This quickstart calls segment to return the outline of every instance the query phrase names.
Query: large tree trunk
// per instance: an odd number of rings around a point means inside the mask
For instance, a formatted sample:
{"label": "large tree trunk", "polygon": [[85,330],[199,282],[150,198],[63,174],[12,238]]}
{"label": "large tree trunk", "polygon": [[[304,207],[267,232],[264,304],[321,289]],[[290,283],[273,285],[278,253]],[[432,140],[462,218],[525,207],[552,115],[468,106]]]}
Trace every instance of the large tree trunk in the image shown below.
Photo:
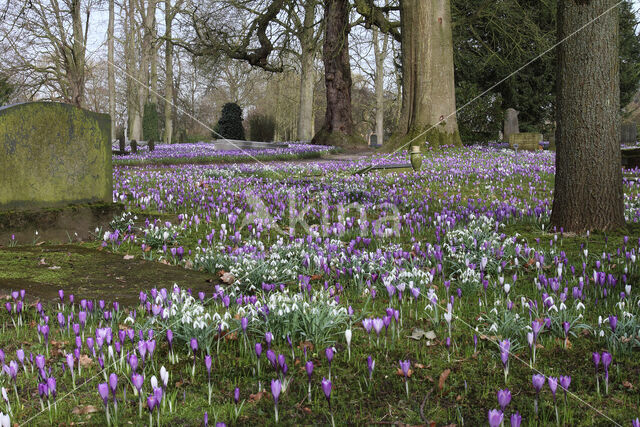
{"label": "large tree trunk", "polygon": [[402,110],[398,136],[392,147],[399,147],[412,141],[412,145],[423,144],[426,140],[431,146],[450,145],[457,145],[461,144],[456,117],[452,33],[451,22],[450,0],[401,0],[403,88]]}
{"label": "large tree trunk", "polygon": [[316,54],[315,33],[314,29],[315,17],[316,0],[307,0],[305,7],[305,14],[300,38],[301,48],[301,64],[300,87],[300,106],[298,119],[297,138],[299,140],[309,141],[313,136],[313,101],[315,78],[315,74],[314,63]]}
{"label": "large tree trunk", "polygon": [[362,141],[354,135],[351,104],[351,87],[352,83],[351,76],[348,39],[349,31],[349,0],[325,0],[325,38],[323,48],[323,59],[325,70],[325,80],[327,104],[324,124],[320,131],[314,136],[312,143],[316,144],[337,145],[351,145]]}
{"label": "large tree trunk", "polygon": [[[70,4],[72,20],[73,39],[70,49],[66,51],[66,63],[67,67],[66,71],[68,79],[70,92],[70,100],[72,104],[82,107],[84,103],[85,81],[85,57],[86,49],[84,40],[85,38],[82,19],[81,0],[72,0]],[[89,21],[87,15],[87,27]]]}
{"label": "large tree trunk", "polygon": [[384,63],[387,51],[388,39],[388,33],[383,36],[382,48],[379,43],[379,32],[377,27],[373,27],[373,42],[375,62],[376,66],[375,73],[375,86],[376,108],[376,123],[375,121],[377,140],[377,144],[382,146],[384,138]]}
{"label": "large tree trunk", "polygon": [[111,121],[111,142],[116,138],[116,96],[115,77],[114,54],[114,31],[115,9],[115,0],[109,0],[109,10],[108,33],[108,81],[109,103],[109,113]]}
{"label": "large tree trunk", "polygon": [[558,8],[558,38],[560,42],[558,52],[556,155],[556,171],[554,197],[551,224],[564,231],[579,232],[590,230],[609,230],[625,226],[620,143],[618,31],[618,9],[604,13],[616,4],[616,0],[560,0]]}
{"label": "large tree trunk", "polygon": [[140,75],[140,66],[136,62],[139,57],[136,53],[136,39],[139,39],[139,30],[135,20],[136,4],[137,0],[129,0],[127,15],[128,19],[127,44],[127,67],[128,71],[127,75],[128,101],[128,127],[129,139],[138,141],[142,139],[142,114],[144,104],[140,105],[144,94],[143,79]]}
{"label": "large tree trunk", "polygon": [[164,114],[165,123],[164,130],[164,142],[168,144],[172,144],[173,122],[173,50],[173,45],[171,41],[172,33],[172,24],[175,13],[171,5],[171,0],[165,0],[165,36],[166,40],[165,49],[165,84],[164,97],[165,101]]}

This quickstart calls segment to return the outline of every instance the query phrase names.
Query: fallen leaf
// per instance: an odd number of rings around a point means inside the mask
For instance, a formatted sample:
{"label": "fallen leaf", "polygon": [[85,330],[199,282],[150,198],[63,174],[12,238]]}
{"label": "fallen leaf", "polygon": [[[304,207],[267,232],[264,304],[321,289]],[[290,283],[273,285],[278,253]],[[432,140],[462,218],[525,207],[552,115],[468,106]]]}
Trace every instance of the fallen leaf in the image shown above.
{"label": "fallen leaf", "polygon": [[249,399],[250,402],[257,402],[261,400],[266,393],[267,392],[261,391],[255,394],[250,394]]}
{"label": "fallen leaf", "polygon": [[126,260],[131,260],[135,258],[135,256],[134,255],[130,255],[126,254],[128,255],[124,255],[123,259]]}
{"label": "fallen leaf", "polygon": [[79,361],[80,366],[82,367],[86,367],[90,366],[93,362],[93,360],[86,355],[81,355]]}
{"label": "fallen leaf", "polygon": [[[403,373],[402,369],[399,368],[398,367],[396,372],[398,376],[404,377],[404,373]],[[409,369],[408,374],[407,372],[407,377],[411,377],[413,370]]]}
{"label": "fallen leaf", "polygon": [[436,335],[434,331],[429,331],[425,332],[425,331],[419,328],[414,328],[411,335],[408,338],[416,340],[419,340],[423,338],[423,337],[428,340],[434,340],[436,339]]}
{"label": "fallen leaf", "polygon": [[88,406],[76,406],[72,411],[73,414],[78,415],[85,415],[98,412],[98,410],[95,406],[91,405],[86,405]]}
{"label": "fallen leaf", "polygon": [[634,388],[632,384],[628,381],[624,381],[623,380],[622,385],[625,387],[631,390]]}
{"label": "fallen leaf", "polygon": [[439,390],[442,390],[447,379],[451,372],[451,370],[449,369],[445,369],[441,374],[439,379],[438,386]]}
{"label": "fallen leaf", "polygon": [[50,266],[52,267],[48,267],[48,269],[53,270],[58,270],[62,268],[59,266]]}
{"label": "fallen leaf", "polygon": [[313,412],[312,411],[310,408],[305,406],[301,408],[304,413],[308,415],[309,415]]}
{"label": "fallen leaf", "polygon": [[425,367],[426,366],[420,363],[416,363],[414,366],[417,368],[422,369],[427,369],[431,366],[430,365]]}
{"label": "fallen leaf", "polygon": [[311,280],[320,280],[323,276],[320,274],[315,274],[317,275],[312,275],[310,279]]}
{"label": "fallen leaf", "polygon": [[222,274],[221,278],[220,278],[222,282],[228,284],[232,284],[235,280],[235,278],[232,273],[226,272]]}
{"label": "fallen leaf", "polygon": [[41,260],[40,258],[39,265],[47,265],[47,263],[43,257]]}

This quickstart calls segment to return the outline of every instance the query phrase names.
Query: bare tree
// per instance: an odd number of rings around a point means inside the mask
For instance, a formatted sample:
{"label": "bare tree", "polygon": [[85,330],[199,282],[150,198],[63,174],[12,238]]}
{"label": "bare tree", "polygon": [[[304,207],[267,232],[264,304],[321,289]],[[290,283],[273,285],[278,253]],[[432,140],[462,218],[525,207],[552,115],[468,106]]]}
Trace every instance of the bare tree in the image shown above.
{"label": "bare tree", "polygon": [[115,51],[114,44],[115,2],[114,0],[109,0],[108,36],[108,81],[109,103],[109,113],[111,121],[111,142],[116,138],[116,94],[115,71]]}
{"label": "bare tree", "polygon": [[7,33],[2,36],[12,53],[11,57],[4,58],[3,68],[22,75],[22,90],[30,93],[30,97],[38,96],[51,99],[58,99],[79,106],[83,106],[84,100],[86,69],[86,42],[89,29],[89,17],[96,0],[32,0],[27,3],[15,2],[8,4],[6,21],[1,30]]}

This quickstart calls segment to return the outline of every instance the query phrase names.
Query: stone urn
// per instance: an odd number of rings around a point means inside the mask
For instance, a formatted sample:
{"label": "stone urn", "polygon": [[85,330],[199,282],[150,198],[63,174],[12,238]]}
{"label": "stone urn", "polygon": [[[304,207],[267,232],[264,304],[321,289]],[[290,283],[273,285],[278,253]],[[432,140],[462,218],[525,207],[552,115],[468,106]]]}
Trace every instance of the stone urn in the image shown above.
{"label": "stone urn", "polygon": [[423,159],[422,156],[420,146],[411,146],[410,149],[410,160],[412,167],[415,171],[419,171],[421,168]]}

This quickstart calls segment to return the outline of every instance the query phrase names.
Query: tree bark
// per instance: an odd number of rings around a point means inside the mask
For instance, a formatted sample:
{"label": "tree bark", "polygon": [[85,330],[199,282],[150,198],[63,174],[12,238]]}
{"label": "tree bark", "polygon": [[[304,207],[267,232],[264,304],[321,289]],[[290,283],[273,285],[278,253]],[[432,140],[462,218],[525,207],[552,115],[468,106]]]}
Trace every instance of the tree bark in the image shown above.
{"label": "tree bark", "polygon": [[313,115],[313,101],[315,77],[314,63],[317,49],[316,46],[314,25],[315,21],[315,11],[317,0],[307,0],[304,8],[305,12],[303,26],[300,33],[301,55],[300,96],[300,106],[298,119],[297,136],[297,140],[308,141],[313,137],[312,129]]}
{"label": "tree bark", "polygon": [[111,121],[111,141],[116,140],[116,98],[115,75],[114,52],[114,31],[115,9],[115,0],[109,0],[109,10],[108,33],[108,81],[109,103],[109,113]]}
{"label": "tree bark", "polygon": [[401,146],[416,138],[411,145],[419,145],[426,141],[432,146],[461,144],[456,118],[452,31],[451,22],[450,0],[401,0],[401,18],[403,85],[402,110],[398,138],[393,146]]}
{"label": "tree bark", "polygon": [[[71,103],[80,107],[84,105],[85,77],[85,55],[86,51],[85,42],[85,35],[83,31],[81,4],[81,0],[72,0],[70,4],[73,30],[73,41],[70,48],[65,51],[66,56],[65,61],[67,65],[67,72],[70,90]],[[87,27],[89,17],[87,15]]]}
{"label": "tree bark", "polygon": [[553,208],[551,218],[552,225],[567,232],[584,232],[588,230],[610,230],[625,226],[620,143],[618,32],[618,10],[613,7],[617,0],[560,0],[558,8],[558,36],[559,42],[557,68],[557,89],[556,170]]}
{"label": "tree bark", "polygon": [[325,80],[327,104],[324,125],[314,137],[312,143],[316,144],[337,145],[350,145],[356,142],[361,142],[354,135],[354,129],[351,104],[351,87],[352,83],[350,65],[348,36],[349,32],[349,0],[325,0],[325,38],[323,48],[323,60],[325,68]]}
{"label": "tree bark", "polygon": [[[168,144],[172,144],[173,124],[173,91],[174,87],[173,76],[173,45],[171,41],[172,35],[172,23],[175,16],[175,10],[171,5],[171,0],[165,0],[165,83],[164,98],[165,102],[164,115],[165,122],[164,131],[164,141]],[[175,7],[177,8],[182,1],[179,0]]]}
{"label": "tree bark", "polygon": [[377,27],[373,27],[373,43],[376,68],[375,73],[375,86],[376,108],[376,125],[377,144],[382,146],[384,138],[384,63],[387,52],[388,38],[388,34],[384,34],[382,45],[381,47],[379,43],[379,32]]}

